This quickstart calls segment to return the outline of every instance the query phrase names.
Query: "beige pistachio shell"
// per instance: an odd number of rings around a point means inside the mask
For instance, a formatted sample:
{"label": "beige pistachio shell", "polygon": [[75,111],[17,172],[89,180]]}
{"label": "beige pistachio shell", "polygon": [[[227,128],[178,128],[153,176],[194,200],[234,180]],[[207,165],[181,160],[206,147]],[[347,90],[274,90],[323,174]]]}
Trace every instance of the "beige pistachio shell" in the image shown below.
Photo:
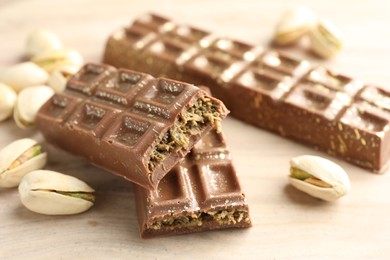
{"label": "beige pistachio shell", "polygon": [[321,57],[325,58],[329,58],[333,56],[339,52],[344,46],[344,41],[345,43],[344,37],[340,30],[334,25],[327,21],[319,21],[312,29],[309,34],[310,38],[311,46],[312,51]]}
{"label": "beige pistachio shell", "polygon": [[30,172],[38,169],[42,169],[46,164],[47,160],[47,156],[46,152],[41,154],[34,157],[17,167],[2,174],[0,174],[0,187],[6,188],[10,188],[17,187],[20,183],[22,179],[26,174]]}
{"label": "beige pistachio shell", "polygon": [[35,125],[35,119],[39,109],[54,93],[53,89],[47,86],[35,86],[33,87],[29,87],[22,90],[19,94],[16,103],[14,111],[14,119],[18,127],[22,128],[26,128],[31,127]]}
{"label": "beige pistachio shell", "polygon": [[58,93],[64,91],[67,82],[69,78],[77,72],[80,68],[79,66],[68,66],[58,69],[57,69],[51,72],[48,80],[48,84],[54,91]]}
{"label": "beige pistachio shell", "polygon": [[31,172],[25,176],[19,186],[19,193],[23,205],[30,210],[37,213],[49,215],[65,215],[81,213],[89,209],[93,204],[93,202],[80,198],[64,195],[57,192],[78,192],[91,193],[95,191],[92,188],[84,182],[74,177],[62,174],[57,172],[44,170],[39,170]]}
{"label": "beige pistachio shell", "polygon": [[51,49],[53,50],[48,50],[33,57],[31,60],[49,73],[55,70],[60,69],[64,67],[70,66],[71,67],[76,66],[81,67],[83,63],[83,59],[80,53],[73,49]]}
{"label": "beige pistachio shell", "polygon": [[0,122],[3,121],[11,116],[13,110],[17,95],[15,91],[10,87],[9,86],[2,83],[0,83]]}
{"label": "beige pistachio shell", "polygon": [[13,88],[17,93],[24,88],[31,86],[33,86],[45,84],[49,76],[47,72],[38,66],[34,63],[30,62],[25,62],[12,66],[0,71],[0,82],[1,82]]}
{"label": "beige pistachio shell", "polygon": [[12,169],[8,170],[13,162],[18,159],[21,155],[38,143],[34,139],[26,138],[15,141],[3,148],[0,152],[0,187],[10,188],[18,186],[23,176],[32,171],[40,169],[44,167],[46,163],[47,159],[47,153],[42,153],[33,157],[16,167]]}
{"label": "beige pistachio shell", "polygon": [[324,158],[317,156],[305,155],[291,159],[290,163],[291,167],[299,169],[322,181],[331,186],[330,188],[326,188],[320,187],[296,178],[289,177],[289,180],[292,185],[298,189],[318,198],[328,201],[333,201],[347,194],[351,188],[350,180],[346,172],[340,166],[333,162]]}
{"label": "beige pistachio shell", "polygon": [[286,11],[282,16],[279,22],[276,27],[274,37],[274,42],[280,45],[285,45],[292,44],[296,42],[303,36],[310,31],[315,24],[317,20],[316,15],[309,9],[305,7],[301,6],[297,6]]}
{"label": "beige pistachio shell", "polygon": [[5,147],[0,151],[0,172],[3,172],[10,167],[13,162],[24,153],[29,149],[37,144],[38,143],[34,140],[29,138],[23,138],[25,139],[20,139],[15,141],[11,143]]}
{"label": "beige pistachio shell", "polygon": [[26,43],[26,54],[29,58],[30,57],[34,56],[48,50],[55,49],[61,49],[63,46],[62,42],[56,34],[48,30],[44,29],[39,29],[30,33],[27,38]]}

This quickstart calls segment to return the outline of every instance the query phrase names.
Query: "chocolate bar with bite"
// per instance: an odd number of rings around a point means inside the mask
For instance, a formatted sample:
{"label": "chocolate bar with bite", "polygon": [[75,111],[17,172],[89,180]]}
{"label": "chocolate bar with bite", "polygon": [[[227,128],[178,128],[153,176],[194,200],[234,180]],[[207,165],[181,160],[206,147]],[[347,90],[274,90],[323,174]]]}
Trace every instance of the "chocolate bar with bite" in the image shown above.
{"label": "chocolate bar with bite", "polygon": [[116,31],[108,40],[103,61],[115,66],[134,68],[156,75],[162,75],[180,80],[210,87],[214,96],[222,100],[236,118],[321,150],[375,172],[384,172],[388,167],[390,152],[390,95],[389,89],[362,83],[349,77],[331,71],[323,67],[312,67],[307,61],[295,59],[273,50],[265,50],[260,47],[229,39],[217,37],[207,32],[190,26],[177,24],[166,18],[151,13],[139,18],[130,26]]}
{"label": "chocolate bar with bite", "polygon": [[240,186],[229,152],[226,147],[223,135],[211,130],[194,147],[189,154],[162,179],[156,190],[147,190],[139,186],[134,187],[141,237],[148,238],[163,235],[173,235],[219,229],[232,228],[246,228],[251,226],[249,211],[245,196]]}
{"label": "chocolate bar with bite", "polygon": [[101,64],[87,64],[75,75],[68,81],[65,92],[56,94],[42,106],[37,117],[38,126],[45,137],[49,142],[72,153],[83,157],[93,164],[149,189],[154,189],[167,172],[183,158],[203,135],[215,127],[219,132],[220,120],[226,116],[228,112],[222,102],[207,95],[205,91],[201,90],[193,85],[162,78],[154,78],[149,75],[125,69],[116,69],[110,66]]}

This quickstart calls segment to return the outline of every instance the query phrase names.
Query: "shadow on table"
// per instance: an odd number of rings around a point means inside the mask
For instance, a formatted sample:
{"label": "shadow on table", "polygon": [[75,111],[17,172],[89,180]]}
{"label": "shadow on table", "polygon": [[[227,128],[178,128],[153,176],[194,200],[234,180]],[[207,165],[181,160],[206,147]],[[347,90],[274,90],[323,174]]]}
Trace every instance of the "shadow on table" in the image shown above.
{"label": "shadow on table", "polygon": [[290,201],[297,204],[309,206],[318,207],[322,207],[331,205],[331,203],[329,202],[324,201],[320,199],[315,198],[297,189],[288,183],[284,188],[284,192],[287,196]]}

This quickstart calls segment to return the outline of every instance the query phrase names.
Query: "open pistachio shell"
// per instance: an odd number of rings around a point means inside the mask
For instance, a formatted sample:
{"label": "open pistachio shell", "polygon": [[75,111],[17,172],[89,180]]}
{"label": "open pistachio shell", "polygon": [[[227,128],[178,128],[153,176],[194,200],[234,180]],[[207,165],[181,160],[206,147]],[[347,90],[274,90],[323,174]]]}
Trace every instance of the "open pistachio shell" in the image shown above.
{"label": "open pistachio shell", "polygon": [[54,33],[48,30],[44,29],[39,29],[30,33],[27,38],[26,43],[26,53],[28,57],[31,57],[48,50],[53,49],[59,49],[63,47],[62,43],[58,36]]}
{"label": "open pistachio shell", "polygon": [[45,170],[39,170],[31,172],[25,176],[19,186],[19,192],[22,204],[30,210],[37,213],[49,215],[65,215],[81,213],[87,210],[93,205],[94,197],[92,194],[95,191],[91,187],[84,182],[72,176],[62,174],[57,172]]}
{"label": "open pistachio shell", "polygon": [[7,85],[0,83],[0,122],[8,118],[12,115],[13,108],[16,101],[16,93],[12,88]]}
{"label": "open pistachio shell", "polygon": [[327,21],[319,21],[312,29],[309,34],[311,43],[311,48],[313,52],[320,56],[324,58],[329,58],[333,56],[341,50],[344,46],[344,41],[345,43],[344,37],[340,30],[335,26],[331,23]]}
{"label": "open pistachio shell", "polygon": [[286,11],[283,15],[276,27],[274,37],[274,42],[280,45],[285,45],[292,44],[296,42],[303,36],[310,31],[310,30],[314,25],[317,19],[314,13],[309,9],[305,7],[301,6],[297,6]]}
{"label": "open pistachio shell", "polygon": [[65,90],[66,84],[69,78],[77,72],[80,68],[79,66],[67,66],[62,68],[54,70],[51,72],[47,83],[55,92],[62,92]]}
{"label": "open pistachio shell", "polygon": [[73,49],[51,49],[34,56],[31,60],[49,73],[55,70],[60,69],[67,66],[77,66],[81,67],[83,63],[83,59],[80,53]]}
{"label": "open pistachio shell", "polygon": [[24,88],[31,86],[35,86],[45,84],[49,76],[47,72],[35,64],[31,62],[23,62],[7,68],[0,71],[0,82],[1,82],[13,88],[17,93]]}
{"label": "open pistachio shell", "polygon": [[307,155],[291,158],[290,164],[293,172],[294,170],[301,173],[299,176],[295,174],[290,174],[289,179],[290,183],[296,188],[313,196],[328,201],[334,201],[348,193],[351,188],[350,182],[347,173],[337,164],[322,157]]}
{"label": "open pistachio shell", "polygon": [[[0,152],[0,187],[10,188],[18,186],[23,176],[32,171],[43,168],[45,166],[47,159],[47,154],[41,151],[38,147],[38,143],[33,139],[25,138],[13,142],[7,146],[3,148]],[[16,161],[27,152],[34,147],[38,148],[36,153],[31,154],[26,159],[25,157],[23,162],[15,164]]]}
{"label": "open pistachio shell", "polygon": [[33,87],[29,87],[24,89],[19,93],[14,110],[14,119],[18,127],[22,128],[26,128],[31,127],[35,125],[35,119],[39,109],[54,93],[54,92],[50,87],[46,86],[35,86]]}

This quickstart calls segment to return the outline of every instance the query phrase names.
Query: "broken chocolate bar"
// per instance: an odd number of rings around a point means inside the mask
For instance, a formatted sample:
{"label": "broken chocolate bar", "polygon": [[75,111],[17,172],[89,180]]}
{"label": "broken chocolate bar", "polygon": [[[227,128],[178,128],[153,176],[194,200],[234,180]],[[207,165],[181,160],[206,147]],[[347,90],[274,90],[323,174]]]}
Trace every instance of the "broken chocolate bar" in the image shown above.
{"label": "broken chocolate bar", "polygon": [[124,69],[117,70],[111,66],[95,64],[87,64],[74,76],[68,81],[65,93],[56,93],[40,110],[37,117],[38,126],[45,137],[51,143],[72,153],[83,157],[93,164],[113,173],[119,175],[148,189],[154,189],[167,172],[185,156],[200,138],[214,127],[219,130],[221,119],[225,117],[228,111],[220,101],[208,96],[206,92],[192,85],[162,78],[156,79],[149,75]]}
{"label": "broken chocolate bar", "polygon": [[382,172],[387,169],[390,155],[390,94],[389,89],[364,84],[349,77],[332,72],[322,67],[313,68],[307,61],[294,59],[275,51],[267,50],[241,42],[214,36],[205,31],[189,26],[176,24],[168,19],[152,14],[148,14],[135,21],[130,27],[121,29],[113,34],[109,39],[106,46],[104,61],[115,66],[131,68],[157,75],[164,75],[168,77],[210,87],[214,96],[221,99],[231,111],[232,115],[246,122],[277,133],[344,159],[352,163],[376,172]]}
{"label": "broken chocolate bar", "polygon": [[139,186],[134,187],[141,237],[148,238],[163,235],[172,235],[218,229],[231,228],[246,228],[251,226],[248,206],[231,160],[231,156],[226,146],[223,136],[212,130],[197,143],[189,154],[162,179],[156,190],[147,190]]}

